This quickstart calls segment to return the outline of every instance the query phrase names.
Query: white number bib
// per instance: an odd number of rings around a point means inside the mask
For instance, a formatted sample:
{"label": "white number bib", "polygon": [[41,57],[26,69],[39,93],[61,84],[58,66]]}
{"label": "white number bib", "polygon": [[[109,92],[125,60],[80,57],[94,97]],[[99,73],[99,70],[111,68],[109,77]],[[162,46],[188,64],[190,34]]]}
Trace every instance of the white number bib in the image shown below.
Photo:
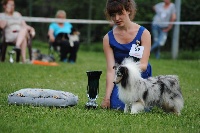
{"label": "white number bib", "polygon": [[142,58],[143,53],[144,49],[144,47],[143,46],[139,46],[135,44],[133,44],[129,52],[129,55],[132,56],[133,56],[137,58]]}

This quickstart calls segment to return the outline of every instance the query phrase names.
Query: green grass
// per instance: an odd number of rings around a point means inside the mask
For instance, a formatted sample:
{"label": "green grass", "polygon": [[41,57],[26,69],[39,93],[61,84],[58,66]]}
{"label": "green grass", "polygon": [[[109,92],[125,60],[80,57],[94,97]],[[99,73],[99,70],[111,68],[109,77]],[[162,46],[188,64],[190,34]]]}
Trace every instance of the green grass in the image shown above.
{"label": "green grass", "polygon": [[[114,110],[104,110],[99,107],[95,110],[88,110],[83,107],[87,101],[86,91],[87,83],[87,78],[86,71],[91,70],[102,70],[102,74],[100,80],[100,92],[97,101],[100,107],[105,91],[106,67],[105,58],[103,52],[84,51],[82,47],[78,54],[77,64],[73,64],[59,63],[59,66],[54,67],[52,66],[42,66],[27,64],[16,64],[18,63],[11,64],[7,61],[4,63],[0,63],[0,132],[5,133],[12,133],[10,132],[19,133],[29,132],[46,133],[59,133],[66,132],[71,133],[75,132],[86,133],[111,133],[134,132],[171,133],[196,133],[200,132],[200,86],[199,78],[200,74],[200,60],[175,60],[165,59],[155,60],[153,57],[149,60],[153,68],[153,75],[166,74],[177,74],[179,77],[182,90],[185,102],[184,108],[182,111],[182,115],[178,117],[172,114],[168,114],[157,108],[155,108],[149,113],[141,113],[136,115],[126,114],[120,111]],[[44,88],[67,91],[79,96],[79,104],[73,107],[63,108],[34,107],[32,106],[24,106],[8,105],[7,98],[8,94],[23,88]],[[36,43],[35,47],[38,47],[46,53],[45,46]]]}

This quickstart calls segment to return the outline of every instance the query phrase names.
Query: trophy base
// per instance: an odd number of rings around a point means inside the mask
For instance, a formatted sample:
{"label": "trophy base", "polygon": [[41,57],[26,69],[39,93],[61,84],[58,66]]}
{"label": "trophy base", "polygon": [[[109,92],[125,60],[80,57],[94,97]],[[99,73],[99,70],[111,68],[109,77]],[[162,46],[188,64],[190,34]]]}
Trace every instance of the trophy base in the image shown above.
{"label": "trophy base", "polygon": [[98,107],[98,103],[97,105],[96,101],[91,100],[87,102],[85,106],[86,108],[90,109],[91,108],[96,109]]}

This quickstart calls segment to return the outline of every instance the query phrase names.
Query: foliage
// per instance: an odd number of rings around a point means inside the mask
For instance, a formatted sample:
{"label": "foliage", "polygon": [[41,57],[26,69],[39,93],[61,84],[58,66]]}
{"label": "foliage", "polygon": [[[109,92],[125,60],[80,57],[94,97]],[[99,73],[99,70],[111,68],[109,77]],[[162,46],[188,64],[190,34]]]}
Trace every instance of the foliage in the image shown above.
{"label": "foliage", "polygon": [[[180,36],[180,48],[185,50],[189,50],[187,49],[194,51],[200,48],[199,41],[200,43],[200,38],[197,37],[197,33],[199,33],[200,31],[200,26],[198,25],[189,25],[185,26],[181,26],[180,31],[181,29]],[[182,21],[198,21],[200,20],[200,16],[196,13],[199,11],[200,11],[200,4],[197,2],[200,2],[199,0],[193,0],[188,3],[188,1],[187,0],[183,0],[182,3],[181,20]]]}
{"label": "foliage", "polygon": [[[62,9],[66,11],[68,18],[73,19],[86,19],[101,20],[105,20],[104,12],[106,0],[58,0],[25,0],[27,1],[21,0],[16,0],[16,10],[20,12],[25,16],[44,17],[54,17],[57,10]],[[179,40],[181,50],[191,50],[193,51],[200,49],[199,41],[200,43],[200,38],[196,37],[196,36],[200,31],[199,25],[180,25],[180,36]],[[136,22],[143,21],[151,22],[154,14],[152,7],[156,3],[162,0],[135,0],[137,4],[137,12],[135,20]],[[186,0],[181,0],[182,3],[181,8],[181,21],[196,21],[200,20],[200,17],[197,12],[200,10],[200,0],[193,0],[189,2]],[[102,41],[102,38],[110,29],[109,25],[101,24],[91,24],[91,39],[93,42]],[[37,33],[36,38],[47,42],[47,34],[49,23],[28,23],[35,27]],[[73,26],[80,30],[81,34],[81,41],[86,42],[88,33],[88,24],[75,24],[74,22]],[[171,30],[167,41],[167,45],[165,46],[165,50],[168,51],[171,49],[172,35],[172,30]],[[144,26],[151,32],[151,24],[141,24]],[[90,6],[90,1],[91,3],[91,18],[89,14]],[[172,0],[173,3],[176,0]]]}
{"label": "foliage", "polygon": [[[187,61],[181,60],[170,60],[166,59],[162,60],[149,59],[153,69],[153,75],[166,74],[177,74],[179,77],[183,95],[185,102],[184,108],[182,111],[182,115],[178,117],[172,114],[168,114],[157,108],[154,108],[150,113],[144,112],[136,115],[126,114],[120,111],[114,110],[104,110],[99,107],[95,110],[88,110],[83,107],[87,101],[86,91],[87,83],[87,78],[86,71],[91,70],[102,70],[102,73],[99,84],[100,92],[97,101],[99,106],[104,96],[106,81],[106,64],[103,52],[95,52],[91,50],[85,51],[81,49],[78,53],[78,59],[76,64],[68,64],[59,62],[59,66],[54,67],[46,66],[40,66],[28,64],[10,64],[7,59],[5,63],[0,63],[1,74],[0,77],[1,84],[0,85],[0,130],[4,133],[16,133],[35,132],[48,133],[63,132],[102,133],[108,132],[109,133],[113,132],[117,133],[126,132],[145,132],[156,133],[154,132],[171,133],[188,133],[190,132],[195,133],[200,132],[199,112],[200,106],[199,100],[200,90],[200,83],[198,79],[199,76],[200,62],[196,60],[191,60]],[[7,100],[8,94],[23,88],[44,88],[67,91],[79,96],[79,102],[77,106],[66,108],[54,108],[42,107],[24,106],[8,105]],[[41,50],[42,54],[48,52],[44,44],[38,41],[33,46]],[[99,45],[97,48],[100,49],[99,43],[91,46]]]}

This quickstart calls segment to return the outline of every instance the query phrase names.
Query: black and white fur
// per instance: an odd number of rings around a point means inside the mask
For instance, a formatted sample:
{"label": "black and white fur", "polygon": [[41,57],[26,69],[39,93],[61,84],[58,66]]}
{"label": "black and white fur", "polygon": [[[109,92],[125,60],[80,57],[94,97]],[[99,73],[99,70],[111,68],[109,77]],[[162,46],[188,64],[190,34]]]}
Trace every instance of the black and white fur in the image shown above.
{"label": "black and white fur", "polygon": [[55,58],[53,56],[42,54],[39,49],[32,49],[32,60],[38,60],[46,62],[54,62],[55,60]]}
{"label": "black and white fur", "polygon": [[169,112],[173,112],[179,116],[183,107],[184,103],[181,91],[179,84],[178,76],[174,75],[162,75],[154,77],[151,77],[147,79],[143,79],[141,76],[141,71],[139,67],[139,63],[135,63],[131,58],[125,58],[121,65],[115,66],[114,65],[115,71],[116,69],[114,83],[118,85],[119,91],[119,99],[123,102],[125,103],[124,113],[128,112],[129,108],[131,108],[131,114],[135,114],[141,112],[139,111],[143,111],[145,107],[153,106],[157,106],[163,109],[164,111]]}

